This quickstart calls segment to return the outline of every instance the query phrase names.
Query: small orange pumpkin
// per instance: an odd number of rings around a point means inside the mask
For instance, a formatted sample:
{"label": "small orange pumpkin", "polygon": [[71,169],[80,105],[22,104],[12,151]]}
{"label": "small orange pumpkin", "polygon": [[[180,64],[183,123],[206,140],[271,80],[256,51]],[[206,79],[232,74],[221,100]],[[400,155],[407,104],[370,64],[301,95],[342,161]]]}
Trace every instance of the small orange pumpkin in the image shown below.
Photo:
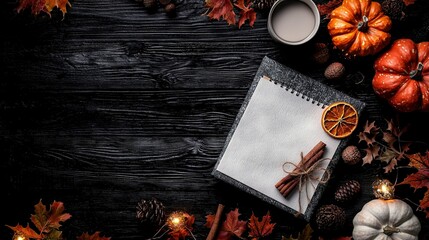
{"label": "small orange pumpkin", "polygon": [[374,66],[375,70],[375,75],[372,82],[373,88],[376,93],[389,101],[392,106],[399,111],[403,112],[422,111],[429,111],[429,42],[423,42],[416,44],[411,39],[399,39],[392,44],[391,48],[377,59]]}
{"label": "small orange pumpkin", "polygon": [[392,23],[389,17],[383,13],[381,5],[377,2],[373,2],[370,0],[344,0],[341,6],[332,11],[331,16],[330,14],[331,19],[328,25],[328,29],[334,45],[339,49],[345,51],[347,54],[361,56],[374,55],[388,45],[391,35],[387,32],[390,30]]}

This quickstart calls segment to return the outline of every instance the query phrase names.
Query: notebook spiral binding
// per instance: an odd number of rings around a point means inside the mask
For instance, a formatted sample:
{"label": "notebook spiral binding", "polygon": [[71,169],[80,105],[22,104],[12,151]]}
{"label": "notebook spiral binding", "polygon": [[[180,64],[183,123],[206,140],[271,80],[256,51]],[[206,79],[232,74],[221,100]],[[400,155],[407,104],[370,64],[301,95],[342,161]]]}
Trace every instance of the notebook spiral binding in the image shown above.
{"label": "notebook spiral binding", "polygon": [[285,89],[288,92],[292,94],[294,94],[298,97],[300,97],[303,99],[304,99],[309,102],[311,101],[311,104],[316,104],[317,106],[321,106],[322,110],[323,109],[327,106],[326,105],[316,100],[301,93],[293,89],[286,86],[282,83],[276,81],[266,76],[263,76],[264,79],[274,83],[276,85],[280,85],[280,87]]}

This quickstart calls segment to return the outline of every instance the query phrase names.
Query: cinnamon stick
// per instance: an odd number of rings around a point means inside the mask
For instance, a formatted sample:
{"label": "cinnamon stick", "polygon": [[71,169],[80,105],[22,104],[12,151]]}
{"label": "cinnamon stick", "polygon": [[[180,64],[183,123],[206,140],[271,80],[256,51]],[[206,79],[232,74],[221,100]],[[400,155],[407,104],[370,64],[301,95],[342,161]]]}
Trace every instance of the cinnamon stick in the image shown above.
{"label": "cinnamon stick", "polygon": [[211,240],[215,239],[217,232],[217,231],[219,227],[220,220],[224,209],[224,205],[220,204],[219,204],[216,212],[214,221],[209,233],[206,239],[207,240]]}
{"label": "cinnamon stick", "polygon": [[[309,160],[321,150],[325,148],[326,144],[321,141],[317,144],[317,145],[310,150],[303,158],[303,161],[300,161],[297,166],[297,169],[296,169],[291,173],[295,172],[296,173],[298,169],[302,168],[303,164]],[[281,184],[284,184],[291,180],[293,178],[294,178],[293,174],[289,174],[283,178],[275,185],[277,189],[278,188],[279,188]]]}
{"label": "cinnamon stick", "polygon": [[326,144],[321,141],[317,144],[317,145],[310,150],[297,165],[295,169],[293,170],[291,174],[289,174],[283,178],[275,185],[276,187],[284,197],[287,197],[298,184],[299,182],[299,178],[294,174],[296,174],[304,170],[309,168],[317,162],[323,155]]}

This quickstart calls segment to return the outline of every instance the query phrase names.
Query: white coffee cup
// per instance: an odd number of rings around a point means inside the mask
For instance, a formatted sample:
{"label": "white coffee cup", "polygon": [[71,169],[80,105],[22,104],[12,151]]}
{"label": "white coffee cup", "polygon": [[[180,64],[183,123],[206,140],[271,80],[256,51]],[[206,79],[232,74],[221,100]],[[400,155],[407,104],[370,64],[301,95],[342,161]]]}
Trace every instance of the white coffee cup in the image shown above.
{"label": "white coffee cup", "polygon": [[273,5],[270,11],[268,19],[268,31],[272,38],[279,42],[289,45],[299,45],[307,42],[314,37],[318,30],[320,23],[320,15],[316,5],[312,0],[277,0]]}

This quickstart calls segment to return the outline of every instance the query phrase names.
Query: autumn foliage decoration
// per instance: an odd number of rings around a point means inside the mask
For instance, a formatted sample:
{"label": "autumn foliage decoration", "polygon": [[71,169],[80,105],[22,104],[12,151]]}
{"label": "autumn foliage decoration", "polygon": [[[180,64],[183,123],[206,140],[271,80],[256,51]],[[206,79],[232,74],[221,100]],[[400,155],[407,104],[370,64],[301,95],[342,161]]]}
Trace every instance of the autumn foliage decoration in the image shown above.
{"label": "autumn foliage decoration", "polygon": [[410,153],[410,146],[413,142],[403,140],[403,135],[407,132],[407,128],[401,128],[393,121],[387,121],[387,127],[385,128],[378,127],[374,122],[366,123],[363,131],[359,133],[359,141],[364,143],[365,147],[362,149],[366,152],[366,156],[363,159],[363,164],[369,164],[376,160],[378,160],[385,164],[384,171],[388,173],[397,168],[398,162],[405,160],[409,161],[408,166],[416,171],[407,176],[399,185],[409,185],[415,190],[422,189],[426,189],[423,197],[419,203],[419,209],[425,212],[428,219],[429,217],[429,150],[425,154],[419,153]]}
{"label": "autumn foliage decoration", "polygon": [[362,56],[373,55],[377,53],[387,46],[391,37],[389,33],[392,23],[389,17],[383,13],[380,3],[369,0],[344,0],[341,6],[333,10],[330,16],[331,19],[328,25],[328,30],[332,38],[333,44],[339,49],[343,51],[348,55],[355,56]]}
{"label": "autumn foliage decoration", "polygon": [[[242,239],[246,239],[243,235],[248,229],[248,237],[253,240],[263,239],[271,234],[276,224],[271,222],[271,216],[268,212],[261,220],[252,213],[252,215],[248,221],[240,220],[239,218],[240,214],[238,208],[234,209],[236,210],[232,210],[226,214],[226,218],[222,224],[217,236],[216,240],[228,240],[237,238]],[[206,222],[205,226],[209,228],[213,226],[215,215],[210,214],[206,216]]]}
{"label": "autumn foliage decoration", "polygon": [[[219,20],[223,19],[230,25],[237,25],[238,21],[238,26],[240,29],[245,23],[247,20],[252,28],[256,19],[256,13],[252,6],[253,4],[251,0],[239,0],[233,5],[232,0],[206,0],[205,2],[207,9],[206,15],[211,19]],[[236,7],[239,12],[237,16],[235,11],[234,6]],[[236,19],[239,15],[238,20]]]}
{"label": "autumn foliage decoration", "polygon": [[19,0],[19,4],[16,11],[20,12],[25,9],[31,9],[31,13],[34,15],[38,15],[42,12],[46,13],[51,16],[52,9],[57,8],[62,12],[63,16],[67,13],[67,6],[71,7],[70,1],[66,0]]}
{"label": "autumn foliage decoration", "polygon": [[[63,240],[62,232],[60,229],[63,223],[71,218],[70,214],[64,212],[65,208],[63,203],[58,201],[53,201],[48,210],[47,206],[43,204],[40,199],[39,203],[34,206],[34,214],[31,215],[30,219],[34,227],[30,227],[30,223],[25,227],[19,224],[15,226],[6,226],[14,231],[15,235],[20,237],[21,239],[54,240]],[[77,240],[111,240],[107,237],[101,237],[99,232],[95,232],[94,234],[84,233],[81,236],[77,237]]]}
{"label": "autumn foliage decoration", "polygon": [[373,89],[378,95],[387,100],[392,107],[401,112],[424,111],[429,111],[429,42],[423,42],[416,44],[411,39],[399,39],[394,42],[391,48],[377,59],[374,66],[375,70],[375,75],[372,82]]}

